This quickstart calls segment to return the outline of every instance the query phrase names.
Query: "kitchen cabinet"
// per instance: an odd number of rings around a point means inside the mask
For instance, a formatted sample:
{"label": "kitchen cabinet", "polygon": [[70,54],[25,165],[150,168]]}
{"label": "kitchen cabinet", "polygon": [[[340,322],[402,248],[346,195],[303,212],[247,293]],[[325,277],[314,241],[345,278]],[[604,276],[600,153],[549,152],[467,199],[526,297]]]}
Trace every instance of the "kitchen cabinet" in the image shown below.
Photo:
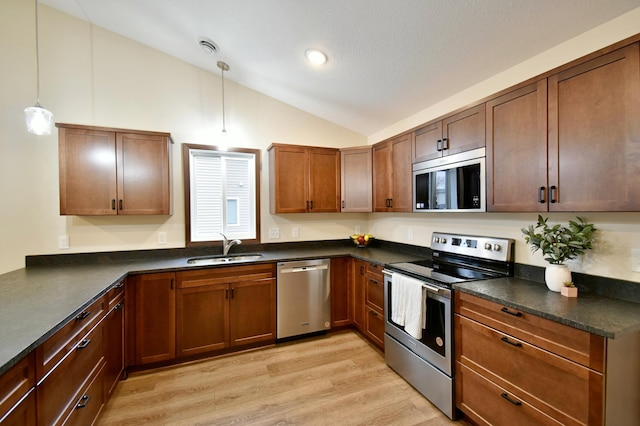
{"label": "kitchen cabinet", "polygon": [[108,311],[104,320],[104,329],[103,331],[105,356],[104,379],[104,393],[105,403],[110,399],[120,379],[122,378],[124,370],[124,327],[125,295],[124,288],[125,284],[124,280],[111,287],[107,293]]}
{"label": "kitchen cabinet", "polygon": [[487,102],[486,107],[487,132],[486,157],[487,211],[534,211],[542,212],[547,211],[546,195],[547,179],[547,80],[543,79]]}
{"label": "kitchen cabinet", "polygon": [[271,264],[250,265],[216,268],[177,272],[177,353],[179,357],[208,352],[231,347],[261,344],[275,341],[276,331],[276,290],[275,265]]}
{"label": "kitchen cabinet", "polygon": [[544,79],[487,102],[487,207],[489,211],[525,212],[564,211],[640,211],[640,174],[637,169],[640,150],[640,81],[639,44],[635,43],[563,70]]}
{"label": "kitchen cabinet", "polygon": [[151,132],[57,123],[59,142],[60,215],[171,215],[170,184],[170,133]]}
{"label": "kitchen cabinet", "polygon": [[273,144],[268,148],[270,171],[270,213],[340,212],[340,153],[339,149],[277,144]]}
{"label": "kitchen cabinet", "polygon": [[34,353],[32,352],[0,376],[0,424],[10,426],[32,426],[36,425],[35,384],[35,360]]}
{"label": "kitchen cabinet", "polygon": [[347,148],[340,150],[341,160],[341,212],[371,212],[373,200],[372,151],[372,146]]}
{"label": "kitchen cabinet", "polygon": [[429,123],[415,131],[412,146],[412,163],[416,163],[483,147],[485,146],[485,104],[480,104],[459,113]]}
{"label": "kitchen cabinet", "polygon": [[175,273],[171,272],[129,276],[131,283],[127,283],[127,287],[131,287],[133,294],[131,298],[127,294],[128,305],[134,304],[134,309],[129,311],[132,315],[132,321],[126,331],[132,334],[130,341],[133,352],[133,365],[141,365],[163,361],[169,361],[175,358],[176,352],[176,304]]}
{"label": "kitchen cabinet", "polygon": [[382,272],[383,266],[372,263],[356,259],[354,260],[353,283],[353,292],[354,296],[353,309],[353,322],[357,329],[366,336],[369,340],[382,349],[384,348],[384,280]]}
{"label": "kitchen cabinet", "polygon": [[332,328],[346,326],[351,324],[351,292],[350,288],[353,263],[351,257],[343,257],[341,258],[332,258],[330,266],[330,283],[331,305],[331,324]]}
{"label": "kitchen cabinet", "polygon": [[381,142],[373,146],[373,207],[375,212],[412,212],[412,179],[411,158],[412,134],[408,133],[386,141]]}
{"label": "kitchen cabinet", "polygon": [[545,424],[598,425],[604,422],[605,364],[605,338],[464,293],[455,292],[456,382],[456,404],[470,419],[478,424]]}

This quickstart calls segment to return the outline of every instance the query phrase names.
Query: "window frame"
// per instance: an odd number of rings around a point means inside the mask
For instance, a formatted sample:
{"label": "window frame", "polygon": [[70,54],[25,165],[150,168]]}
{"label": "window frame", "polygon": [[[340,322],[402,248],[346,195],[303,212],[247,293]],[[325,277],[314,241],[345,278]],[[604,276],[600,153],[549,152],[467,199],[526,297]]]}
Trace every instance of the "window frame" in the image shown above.
{"label": "window frame", "polygon": [[193,247],[212,246],[220,242],[222,238],[214,240],[204,241],[191,241],[191,184],[190,155],[190,150],[206,150],[220,152],[233,152],[253,154],[254,158],[255,170],[254,174],[255,178],[255,196],[254,205],[256,217],[256,221],[255,225],[256,235],[256,239],[242,239],[243,243],[250,244],[260,244],[260,182],[261,160],[261,150],[248,148],[224,148],[212,145],[190,144],[183,144],[184,199],[185,207],[185,241],[186,247]]}

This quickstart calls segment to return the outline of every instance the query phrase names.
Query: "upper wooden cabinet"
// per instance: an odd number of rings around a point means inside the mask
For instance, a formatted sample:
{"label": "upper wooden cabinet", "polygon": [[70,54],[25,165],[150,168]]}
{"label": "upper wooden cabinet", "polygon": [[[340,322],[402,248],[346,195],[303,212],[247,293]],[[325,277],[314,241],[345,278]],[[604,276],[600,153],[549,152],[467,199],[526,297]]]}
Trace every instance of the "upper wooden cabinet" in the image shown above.
{"label": "upper wooden cabinet", "polygon": [[547,204],[544,198],[547,184],[547,81],[544,79],[490,101],[486,105],[487,134],[486,155],[487,211],[547,211]]}
{"label": "upper wooden cabinet", "polygon": [[412,134],[409,133],[377,144],[373,146],[373,203],[375,212],[410,212],[412,208],[412,179],[411,158]]}
{"label": "upper wooden cabinet", "polygon": [[577,65],[487,102],[487,210],[493,211],[640,211],[640,175],[637,164],[640,159],[640,78],[639,45],[636,43]]}
{"label": "upper wooden cabinet", "polygon": [[412,146],[412,162],[414,163],[462,152],[485,146],[485,104],[481,104],[451,116],[427,124],[414,132],[414,140]]}
{"label": "upper wooden cabinet", "polygon": [[277,144],[273,144],[268,148],[270,171],[270,210],[272,214],[281,213],[327,212],[340,212],[340,153],[339,149]]}
{"label": "upper wooden cabinet", "polygon": [[60,215],[171,215],[170,190],[170,134],[166,133],[118,129],[57,123],[59,138]]}
{"label": "upper wooden cabinet", "polygon": [[340,150],[341,158],[341,212],[372,212],[373,191],[372,186],[372,146],[366,146],[364,147],[347,148]]}
{"label": "upper wooden cabinet", "polygon": [[635,43],[568,69],[548,78],[549,211],[640,211],[640,96],[640,71],[639,44]]}

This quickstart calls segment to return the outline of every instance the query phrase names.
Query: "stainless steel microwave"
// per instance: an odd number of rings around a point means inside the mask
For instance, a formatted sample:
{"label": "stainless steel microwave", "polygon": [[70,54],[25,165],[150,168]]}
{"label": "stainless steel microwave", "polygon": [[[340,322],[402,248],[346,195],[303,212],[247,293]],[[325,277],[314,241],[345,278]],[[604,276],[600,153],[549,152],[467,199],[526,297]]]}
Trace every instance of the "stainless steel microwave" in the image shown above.
{"label": "stainless steel microwave", "polygon": [[413,212],[482,212],[486,210],[485,148],[479,148],[474,150],[413,164]]}

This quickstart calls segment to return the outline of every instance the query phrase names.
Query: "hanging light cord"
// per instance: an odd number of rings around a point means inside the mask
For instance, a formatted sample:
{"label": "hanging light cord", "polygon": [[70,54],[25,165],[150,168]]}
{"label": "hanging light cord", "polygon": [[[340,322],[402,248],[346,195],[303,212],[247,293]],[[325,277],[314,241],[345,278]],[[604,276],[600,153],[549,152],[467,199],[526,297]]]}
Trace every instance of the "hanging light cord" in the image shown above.
{"label": "hanging light cord", "polygon": [[40,108],[39,97],[40,88],[39,67],[39,31],[38,26],[39,28],[38,22],[39,24],[38,17],[38,0],[35,0],[35,25],[36,29],[35,33],[36,37],[36,75],[37,99],[36,106]]}
{"label": "hanging light cord", "polygon": [[221,81],[222,87],[222,123],[223,121],[222,132],[224,134],[226,134],[225,111],[225,103],[224,80],[224,72],[229,70],[229,66],[224,62],[218,60],[217,65],[222,71],[222,77]]}

